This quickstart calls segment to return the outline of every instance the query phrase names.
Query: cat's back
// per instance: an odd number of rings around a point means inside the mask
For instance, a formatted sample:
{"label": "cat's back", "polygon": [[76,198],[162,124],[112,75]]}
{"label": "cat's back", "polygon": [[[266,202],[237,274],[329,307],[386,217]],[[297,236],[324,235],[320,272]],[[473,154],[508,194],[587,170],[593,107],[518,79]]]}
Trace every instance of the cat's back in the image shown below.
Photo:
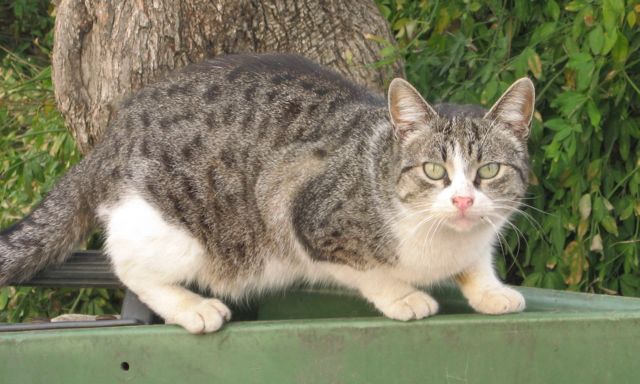
{"label": "cat's back", "polygon": [[153,146],[170,150],[179,145],[187,153],[201,145],[213,150],[222,148],[229,139],[238,144],[270,146],[274,149],[294,144],[334,138],[342,140],[348,132],[343,132],[348,119],[363,119],[367,110],[385,107],[384,98],[301,56],[288,54],[268,54],[264,55],[229,55],[190,65],[159,82],[142,89],[121,104],[107,137],[130,155],[141,155],[146,158],[153,157]]}
{"label": "cat's back", "polygon": [[[268,110],[275,113],[281,108],[289,108],[289,115],[303,112],[294,109],[315,105],[310,112],[324,112],[317,109],[320,104],[326,105],[328,113],[334,113],[343,107],[356,104],[384,106],[384,99],[335,72],[299,55],[287,54],[231,55],[210,59],[200,63],[190,65],[174,73],[163,80],[144,89],[123,103],[121,113],[127,114],[146,109],[158,115],[170,114],[180,109],[184,109],[194,115],[212,110],[221,110],[228,115],[238,115],[245,111]],[[197,110],[197,106],[206,110]]]}

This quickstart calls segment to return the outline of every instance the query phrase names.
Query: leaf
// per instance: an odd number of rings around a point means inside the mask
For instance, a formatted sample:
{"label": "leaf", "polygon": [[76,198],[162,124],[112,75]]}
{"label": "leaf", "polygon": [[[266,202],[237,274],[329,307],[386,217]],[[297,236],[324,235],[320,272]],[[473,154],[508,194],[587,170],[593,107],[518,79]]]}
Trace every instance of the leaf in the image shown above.
{"label": "leaf", "polygon": [[612,212],[610,211],[614,210],[614,206],[611,204],[609,200],[603,197],[602,200],[604,206],[607,211]]}
{"label": "leaf", "polygon": [[542,273],[538,272],[532,272],[525,277],[522,284],[523,286],[534,287],[539,285],[542,279]]}
{"label": "leaf", "polygon": [[392,12],[390,8],[386,5],[382,4],[378,4],[378,7],[383,16],[388,20]]}
{"label": "leaf", "polygon": [[637,21],[636,13],[634,11],[630,11],[627,15],[627,19],[626,19],[628,24],[630,28],[634,27]]}
{"label": "leaf", "polygon": [[602,159],[594,159],[589,165],[587,169],[587,181],[591,181],[595,178],[600,176],[601,172],[602,163]]}
{"label": "leaf", "polygon": [[627,60],[629,53],[629,43],[625,36],[622,33],[618,32],[618,36],[616,42],[611,51],[611,55],[614,61],[618,63],[623,63]]}
{"label": "leaf", "polygon": [[638,252],[636,248],[636,243],[623,243],[618,245],[624,255],[624,262],[623,267],[625,272],[629,272],[637,269],[640,262]]}
{"label": "leaf", "polygon": [[588,220],[580,220],[577,230],[577,234],[580,239],[584,238],[584,237],[588,231],[589,227],[589,223],[590,224]]}
{"label": "leaf", "polygon": [[603,251],[602,239],[600,235],[601,234],[596,234],[592,239],[590,247],[590,251],[595,252],[602,253]]}
{"label": "leaf", "polygon": [[581,52],[572,56],[567,64],[567,67],[575,70],[576,74],[576,90],[581,91],[585,90],[588,87],[592,80],[593,73],[595,69],[595,63],[592,56],[586,52]]}
{"label": "leaf", "polygon": [[582,9],[586,6],[586,3],[583,1],[576,0],[578,1],[571,1],[565,5],[565,10],[569,11],[570,12],[576,12]]}
{"label": "leaf", "polygon": [[606,231],[616,236],[618,236],[618,228],[616,222],[616,221],[612,216],[606,215],[600,222],[600,223]]}
{"label": "leaf", "polygon": [[560,142],[567,138],[568,137],[573,133],[572,129],[569,127],[560,131],[554,136],[554,140]]}
{"label": "leaf", "polygon": [[589,99],[587,103],[587,113],[589,117],[591,125],[594,127],[599,127],[601,120],[601,113],[593,99]]}
{"label": "leaf", "polygon": [[5,288],[0,288],[0,310],[4,310],[7,305],[9,301],[9,292],[10,288],[8,287],[3,287]]}
{"label": "leaf", "polygon": [[555,21],[557,21],[560,15],[560,8],[557,2],[553,0],[551,0],[546,2],[546,4],[545,9],[547,14]]}
{"label": "leaf", "polygon": [[580,198],[579,203],[579,209],[580,215],[582,220],[587,220],[591,213],[591,195],[589,194],[585,194]]}
{"label": "leaf", "polygon": [[485,105],[489,103],[493,99],[497,92],[498,87],[498,83],[495,79],[491,79],[493,80],[489,81],[483,90],[481,94],[480,99],[481,104]]}
{"label": "leaf", "polygon": [[606,211],[603,201],[601,197],[596,197],[594,200],[593,204],[592,211],[593,216],[596,221],[601,222],[604,218],[607,212]]}
{"label": "leaf", "polygon": [[530,41],[528,46],[534,46],[542,41],[546,40],[556,32],[557,28],[556,22],[548,22],[544,23],[534,30]]}
{"label": "leaf", "polygon": [[622,209],[620,210],[619,219],[624,221],[632,216],[634,212],[634,205],[633,200],[629,199],[625,201],[627,202],[626,203]]}
{"label": "leaf", "polygon": [[566,91],[557,96],[552,102],[552,106],[556,106],[560,108],[560,111],[565,117],[569,118],[582,107],[582,106],[588,99],[588,97],[582,93],[570,91]]}
{"label": "leaf", "polygon": [[472,12],[476,12],[481,9],[482,5],[482,4],[476,1],[473,1],[469,6],[469,10]]}
{"label": "leaf", "polygon": [[637,296],[638,292],[640,289],[640,276],[635,275],[627,273],[621,275],[619,280],[621,285],[622,295]]}
{"label": "leaf", "polygon": [[588,38],[590,48],[594,55],[600,54],[604,45],[604,33],[602,27],[598,25],[589,33]]}
{"label": "leaf", "polygon": [[611,30],[617,27],[619,21],[624,14],[624,0],[603,0],[602,8],[603,18],[603,22],[606,29]]}
{"label": "leaf", "polygon": [[534,52],[533,55],[530,56],[527,61],[529,68],[536,79],[539,79],[542,74],[542,65],[541,60],[538,54]]}
{"label": "leaf", "polygon": [[392,46],[388,46],[379,50],[379,55],[384,58],[394,56],[396,52],[396,48]]}
{"label": "leaf", "polygon": [[582,275],[587,266],[587,261],[584,255],[583,248],[575,239],[568,244],[563,253],[563,258],[565,263],[569,268],[569,274],[565,278],[565,283],[569,285],[577,285],[582,279]]}
{"label": "leaf", "polygon": [[571,125],[567,123],[565,119],[559,118],[554,118],[552,119],[546,120],[543,125],[548,128],[549,128],[554,131],[558,131],[566,129],[571,129]]}
{"label": "leaf", "polygon": [[559,218],[556,220],[556,223],[551,230],[551,241],[554,247],[558,253],[562,252],[565,242],[565,231]]}
{"label": "leaf", "polygon": [[561,274],[556,271],[550,271],[545,273],[542,280],[541,287],[549,289],[565,289],[566,287]]}
{"label": "leaf", "polygon": [[618,33],[617,29],[612,29],[614,30],[605,30],[604,35],[604,42],[603,47],[601,51],[601,55],[605,55],[608,54],[616,43],[618,38],[619,33]]}
{"label": "leaf", "polygon": [[447,8],[444,7],[440,9],[437,20],[435,28],[435,31],[439,34],[441,34],[449,25],[451,20],[450,15],[447,9]]}

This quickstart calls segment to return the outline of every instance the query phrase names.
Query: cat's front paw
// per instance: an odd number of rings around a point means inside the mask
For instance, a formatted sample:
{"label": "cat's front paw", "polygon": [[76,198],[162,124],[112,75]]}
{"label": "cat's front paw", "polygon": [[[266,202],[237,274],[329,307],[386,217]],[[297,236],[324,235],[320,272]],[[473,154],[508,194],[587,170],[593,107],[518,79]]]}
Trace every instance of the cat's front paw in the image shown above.
{"label": "cat's front paw", "polygon": [[189,332],[193,334],[211,333],[216,331],[221,328],[225,321],[231,320],[231,312],[227,306],[217,299],[209,298],[211,299],[203,299],[196,305],[181,311],[175,315],[172,319],[168,319],[167,323],[177,324],[183,327]]}
{"label": "cat's front paw", "polygon": [[386,316],[392,319],[404,321],[415,319],[421,319],[434,314],[438,312],[438,303],[429,295],[421,291],[415,291],[402,298],[388,302],[374,302],[377,308]]}
{"label": "cat's front paw", "polygon": [[469,303],[477,312],[488,314],[502,314],[516,312],[522,312],[525,308],[525,300],[521,293],[511,288],[504,286],[482,290],[481,291],[469,298]]}

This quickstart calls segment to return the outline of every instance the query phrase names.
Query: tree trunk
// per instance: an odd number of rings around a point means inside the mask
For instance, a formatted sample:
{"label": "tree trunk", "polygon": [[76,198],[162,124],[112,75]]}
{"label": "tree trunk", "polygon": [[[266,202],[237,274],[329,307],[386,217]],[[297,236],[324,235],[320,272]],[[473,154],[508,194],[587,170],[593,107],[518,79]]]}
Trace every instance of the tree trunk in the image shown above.
{"label": "tree trunk", "polygon": [[402,63],[397,61],[392,68],[375,68],[370,65],[378,60],[379,38],[394,42],[389,27],[372,0],[181,0],[146,0],[124,1],[92,0],[60,0],[57,9],[53,58],[53,82],[58,105],[81,151],[85,153],[96,143],[111,117],[112,105],[125,95],[161,77],[170,71],[215,55],[248,52],[292,52],[301,54],[330,67],[373,90],[381,91],[384,84],[391,76],[403,74]]}

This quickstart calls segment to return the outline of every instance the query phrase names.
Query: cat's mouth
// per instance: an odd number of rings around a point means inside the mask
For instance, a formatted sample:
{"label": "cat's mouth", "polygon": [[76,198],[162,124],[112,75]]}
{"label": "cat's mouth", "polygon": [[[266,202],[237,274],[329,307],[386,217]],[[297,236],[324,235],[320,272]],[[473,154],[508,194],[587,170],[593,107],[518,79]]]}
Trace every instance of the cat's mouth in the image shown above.
{"label": "cat's mouth", "polygon": [[483,221],[481,216],[459,214],[453,217],[452,217],[446,221],[447,225],[451,228],[457,231],[461,232],[465,232],[470,230],[474,228],[479,225]]}

